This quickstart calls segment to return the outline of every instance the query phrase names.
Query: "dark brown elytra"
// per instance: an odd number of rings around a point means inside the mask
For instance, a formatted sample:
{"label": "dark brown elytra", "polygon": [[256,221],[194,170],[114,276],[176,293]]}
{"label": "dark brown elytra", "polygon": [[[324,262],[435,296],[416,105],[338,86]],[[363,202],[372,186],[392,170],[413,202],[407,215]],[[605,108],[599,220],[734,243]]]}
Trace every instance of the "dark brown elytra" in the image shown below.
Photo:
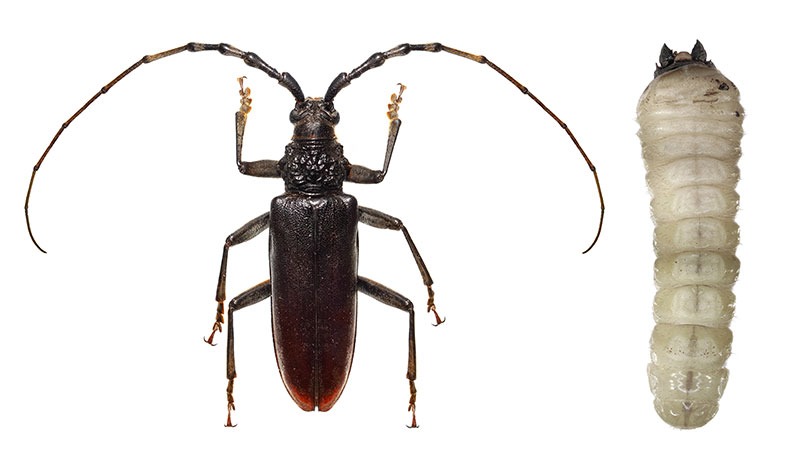
{"label": "dark brown elytra", "polygon": [[289,73],[280,73],[252,52],[244,52],[227,44],[189,43],[183,46],[143,57],[103,87],[62,125],[34,167],[25,201],[26,223],[32,242],[44,253],[31,232],[28,209],[33,181],[45,158],[65,128],[93,102],[139,66],[182,52],[215,51],[244,60],[246,64],[264,72],[290,91],[296,102],[289,116],[295,130],[281,160],[242,161],[242,149],[245,126],[251,103],[249,88],[245,88],[240,77],[241,108],[236,114],[236,161],[239,171],[245,175],[284,179],[285,193],[273,199],[270,210],[234,231],[225,241],[216,296],[217,312],[211,335],[206,341],[213,345],[214,333],[222,331],[228,254],[229,248],[249,240],[269,229],[270,278],[233,298],[228,309],[227,366],[228,426],[232,426],[230,411],[234,410],[233,383],[235,377],[233,313],[238,310],[271,297],[273,338],[280,374],[289,393],[301,409],[326,411],[334,405],[344,389],[352,362],[356,327],[356,293],[360,292],[409,314],[409,325],[407,378],[410,386],[409,410],[412,414],[412,427],[417,427],[415,412],[416,392],[416,361],[414,307],[409,299],[381,284],[358,275],[358,221],[373,227],[403,232],[428,292],[427,310],[434,313],[437,326],[443,322],[436,311],[431,277],[408,231],[400,219],[359,205],[354,197],[343,192],[344,181],[363,184],[380,183],[386,176],[401,122],[397,115],[403,89],[391,98],[388,115],[390,126],[384,162],[381,171],[349,163],[336,139],[334,129],[340,118],[332,103],[339,92],[364,73],[383,64],[387,59],[406,55],[413,51],[446,52],[487,65],[507,79],[548,113],[568,135],[592,171],[599,197],[601,213],[597,234],[586,252],[594,246],[601,232],[604,215],[604,202],[596,169],[567,126],[524,86],[485,57],[471,54],[436,43],[400,45],[385,52],[377,52],[349,73],[342,73],[333,80],[323,98],[306,98],[296,80]]}

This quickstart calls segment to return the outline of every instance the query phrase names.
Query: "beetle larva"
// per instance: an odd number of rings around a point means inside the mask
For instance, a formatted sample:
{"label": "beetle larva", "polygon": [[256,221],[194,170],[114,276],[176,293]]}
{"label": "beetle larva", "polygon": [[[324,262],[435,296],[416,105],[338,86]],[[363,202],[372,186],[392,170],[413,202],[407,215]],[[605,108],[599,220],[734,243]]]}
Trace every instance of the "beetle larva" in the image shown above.
{"label": "beetle larva", "polygon": [[733,221],[740,197],[734,190],[739,177],[738,163],[744,114],[736,86],[715,68],[698,40],[691,53],[675,53],[664,44],[654,78],[639,100],[637,111],[642,149],[652,201],[651,206],[654,223],[655,282],[658,289],[654,302],[655,327],[651,339],[651,362],[647,368],[656,410],[663,420],[675,427],[689,429],[702,426],[714,417],[728,378],[728,370],[724,367],[731,350],[732,335],[729,326],[734,311],[734,296],[731,290],[739,271],[735,250],[739,242],[739,226]]}

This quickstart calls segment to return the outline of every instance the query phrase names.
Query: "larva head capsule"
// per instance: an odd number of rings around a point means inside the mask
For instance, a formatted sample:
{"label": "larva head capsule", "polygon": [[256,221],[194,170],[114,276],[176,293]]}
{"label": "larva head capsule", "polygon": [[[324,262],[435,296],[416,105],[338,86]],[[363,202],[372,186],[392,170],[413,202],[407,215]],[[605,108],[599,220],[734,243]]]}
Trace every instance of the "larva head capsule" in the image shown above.
{"label": "larva head capsule", "polygon": [[707,60],[706,51],[698,39],[695,44],[691,52],[681,52],[673,51],[665,44],[663,45],[660,56],[654,75],[656,77],[671,70],[684,66],[692,64],[699,65],[704,65],[715,69],[713,62]]}

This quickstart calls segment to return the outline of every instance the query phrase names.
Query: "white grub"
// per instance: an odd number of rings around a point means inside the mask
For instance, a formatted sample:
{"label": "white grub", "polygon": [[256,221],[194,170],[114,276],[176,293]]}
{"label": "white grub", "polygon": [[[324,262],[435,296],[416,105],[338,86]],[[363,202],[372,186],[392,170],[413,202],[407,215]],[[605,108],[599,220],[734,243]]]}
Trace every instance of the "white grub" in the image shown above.
{"label": "white grub", "polygon": [[647,87],[639,101],[637,111],[642,149],[652,201],[652,215],[655,223],[654,244],[656,253],[655,278],[658,289],[654,303],[654,317],[657,323],[651,338],[651,362],[648,373],[656,410],[663,420],[675,427],[689,429],[705,425],[716,413],[729,375],[724,363],[730,354],[732,335],[728,327],[733,316],[735,298],[731,290],[739,271],[735,250],[739,242],[739,226],[733,221],[740,201],[735,189],[739,176],[740,144],[744,114],[736,86],[702,57],[698,61],[694,52],[674,55],[674,63],[683,60],[687,63],[660,74]]}

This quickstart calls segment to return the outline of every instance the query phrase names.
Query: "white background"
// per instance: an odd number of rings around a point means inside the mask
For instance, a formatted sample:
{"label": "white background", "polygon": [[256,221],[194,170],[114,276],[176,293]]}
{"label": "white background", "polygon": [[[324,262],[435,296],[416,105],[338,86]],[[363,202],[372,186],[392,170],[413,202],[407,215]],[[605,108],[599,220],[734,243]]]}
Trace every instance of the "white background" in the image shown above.
{"label": "white background", "polygon": [[[798,314],[796,301],[798,179],[796,29],[790,14],[771,2],[570,3],[559,7],[508,2],[267,3],[195,1],[173,6],[167,2],[104,3],[66,2],[5,5],[0,20],[3,49],[0,125],[3,308],[0,349],[0,463],[1,467],[172,468],[558,468],[789,467],[796,464]],[[47,255],[40,254],[27,239],[22,208],[31,168],[61,123],[103,85],[141,57],[190,42],[226,42],[257,53],[278,70],[291,72],[308,95],[321,96],[334,76],[401,42],[437,42],[487,56],[532,90],[567,122],[598,167],[608,209],[603,235],[592,253],[580,255],[593,237],[599,209],[591,174],[564,133],[530,100],[486,66],[445,54],[418,53],[393,59],[354,82],[335,99],[343,120],[336,131],[351,163],[380,167],[387,131],[386,105],[399,80],[408,86],[399,114],[404,122],[387,180],[379,186],[345,186],[362,204],[400,217],[408,226],[434,278],[437,304],[448,323],[435,330],[423,310],[426,293],[401,234],[364,227],[361,231],[360,272],[409,296],[418,305],[418,430],[407,430],[406,315],[363,297],[360,301],[358,346],[348,387],[331,413],[304,413],[286,395],[274,362],[266,304],[242,311],[237,318],[236,429],[225,429],[225,348],[203,344],[214,318],[214,295],[223,240],[231,231],[267,209],[283,182],[243,177],[234,165],[234,114],[238,107],[236,76],[247,74],[254,100],[245,145],[246,159],[280,158],[292,131],[287,119],[293,97],[264,74],[215,52],[185,53],[141,67],[93,105],[63,135],[39,172],[31,202],[32,226]],[[718,68],[739,86],[747,114],[741,164],[741,262],[730,382],[717,417],[703,429],[679,432],[665,425],[653,411],[645,373],[652,320],[652,226],[635,119],[636,100],[649,81],[662,44],[687,51],[699,37]],[[230,251],[228,298],[268,277],[266,235]]]}

